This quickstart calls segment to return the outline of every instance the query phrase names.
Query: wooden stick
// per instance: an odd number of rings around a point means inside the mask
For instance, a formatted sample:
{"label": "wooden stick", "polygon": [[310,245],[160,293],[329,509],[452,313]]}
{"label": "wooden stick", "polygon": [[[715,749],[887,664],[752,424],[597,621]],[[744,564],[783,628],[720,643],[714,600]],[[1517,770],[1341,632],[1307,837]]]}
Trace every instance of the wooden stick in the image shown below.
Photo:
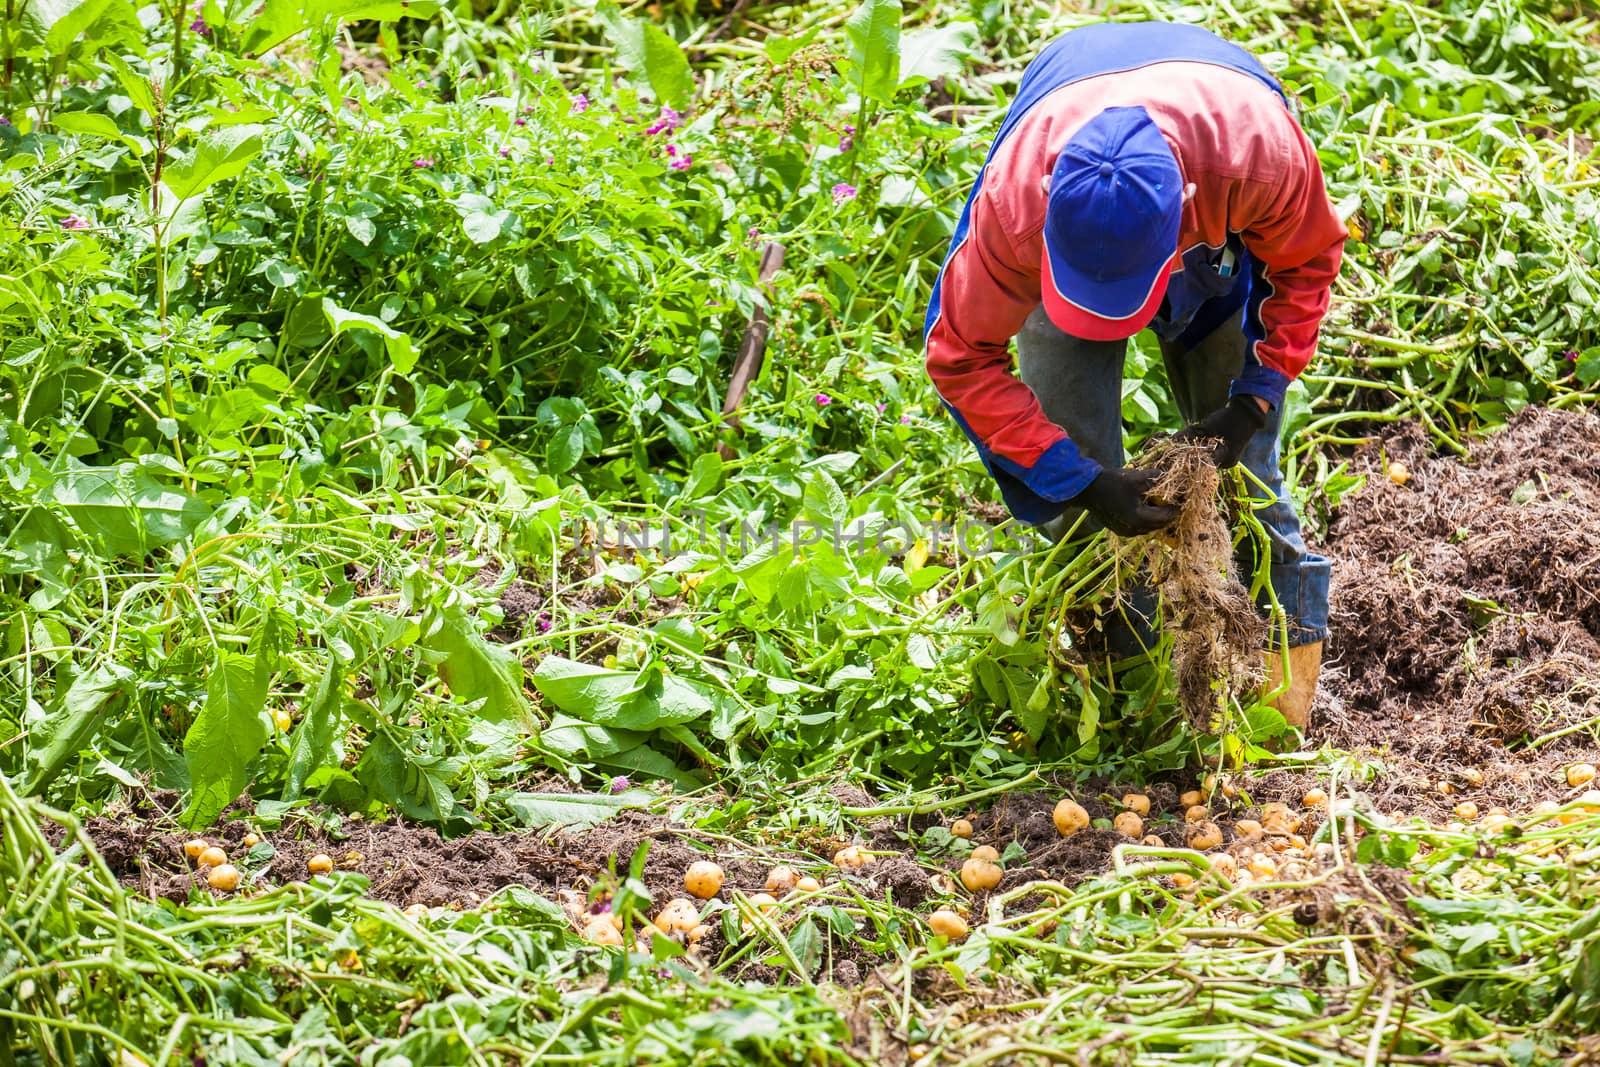
{"label": "wooden stick", "polygon": [[[764,306],[756,306],[746,327],[734,363],[722,410],[724,425],[737,430],[741,425],[736,412],[762,367],[770,326],[770,320]],[[764,246],[758,272],[758,284],[764,290],[783,265],[785,248],[777,242],[767,242]],[[726,443],[719,443],[717,449],[724,459],[732,458],[732,451]]]}

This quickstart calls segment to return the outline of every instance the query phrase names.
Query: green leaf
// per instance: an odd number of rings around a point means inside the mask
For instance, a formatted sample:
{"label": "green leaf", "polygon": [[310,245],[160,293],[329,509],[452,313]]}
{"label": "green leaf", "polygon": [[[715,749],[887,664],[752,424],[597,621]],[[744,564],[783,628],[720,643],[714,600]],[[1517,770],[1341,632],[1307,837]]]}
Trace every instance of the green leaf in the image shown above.
{"label": "green leaf", "polygon": [[125,0],[33,0],[20,7],[27,37],[42,41],[47,52],[55,56],[64,55],[81,37],[85,55],[96,46],[118,45],[125,51],[143,52],[144,36],[134,5]]}
{"label": "green leaf", "polygon": [[408,817],[432,823],[441,823],[466,815],[450,787],[450,781],[458,769],[454,762],[444,757],[412,755],[401,749],[387,732],[378,732],[357,765],[356,776],[372,793]]}
{"label": "green leaf", "polygon": [[134,675],[125,668],[109,663],[102,663],[78,675],[57,699],[48,714],[27,729],[27,762],[33,770],[22,790],[24,795],[35,795],[47,788],[70,760],[89,744],[97,729],[114,709],[133,692]]}
{"label": "green leaf", "polygon": [[724,462],[717,452],[708,452],[698,457],[694,462],[682,493],[683,499],[692,500],[707,496],[716,490],[723,476]]}
{"label": "green leaf", "polygon": [[581,460],[584,450],[584,434],[581,426],[574,424],[558,429],[548,444],[546,450],[546,463],[551,473],[561,474],[569,471]]}
{"label": "green leaf", "polygon": [[244,124],[209,130],[202,134],[199,145],[185,157],[165,169],[162,176],[164,183],[181,201],[199,195],[216,183],[237,176],[259,155],[263,147],[262,126],[258,124]]}
{"label": "green leaf", "polygon": [[336,662],[331,662],[304,705],[302,719],[293,732],[283,795],[285,800],[299,799],[310,776],[321,767],[332,762],[335,754],[334,744],[335,730],[342,704],[341,693],[342,673]]}
{"label": "green leaf", "polygon": [[603,0],[595,8],[596,18],[605,26],[607,36],[616,49],[619,62],[637,80],[645,80],[662,103],[678,109],[685,108],[694,90],[693,78],[687,58],[678,43],[652,22],[625,17],[611,0]]}
{"label": "green leaf", "polygon": [[248,769],[270,736],[263,714],[267,692],[266,680],[256,671],[255,657],[220,651],[208,680],[205,704],[184,738],[184,756],[191,778],[192,790],[189,804],[180,820],[190,830],[206,827],[249,785]]}
{"label": "green leaf", "polygon": [[451,616],[445,618],[438,628],[423,640],[423,647],[445,655],[437,670],[440,678],[454,695],[468,701],[482,701],[478,716],[497,722],[516,722],[527,717],[528,705],[522,693],[523,668],[520,660],[506,648],[490,644],[463,618]]}
{"label": "green leaf", "polygon": [[142,556],[148,551],[186,538],[212,513],[202,500],[156,479],[148,470],[131,462],[114,467],[82,467],[62,472],[49,490],[49,497],[72,517],[84,535],[112,556]]}
{"label": "green leaf", "polygon": [[863,97],[883,103],[890,101],[899,85],[900,59],[900,27],[902,12],[900,0],[864,0],[846,23],[846,32],[851,48],[851,82]]}
{"label": "green leaf", "polygon": [[530,828],[560,827],[566,829],[586,829],[605,821],[624,809],[646,807],[654,798],[654,794],[642,789],[632,789],[614,795],[515,792],[506,797],[505,803],[521,825]]}
{"label": "green leaf", "polygon": [[95,136],[111,139],[119,139],[123,136],[121,131],[110,117],[96,112],[76,111],[56,113],[50,120],[61,131],[74,134]]}
{"label": "green leaf", "polygon": [[711,712],[712,704],[696,685],[656,668],[636,673],[602,668],[550,655],[542,661],[532,677],[540,693],[566,713],[587,722],[640,732],[692,721]]}
{"label": "green leaf", "polygon": [[439,0],[274,0],[267,0],[259,15],[250,23],[243,36],[242,47],[246,52],[258,54],[310,28],[323,26],[331,21],[336,22],[365,20],[391,22],[404,18],[431,18],[442,6]]}
{"label": "green leaf", "polygon": [[378,333],[384,340],[386,352],[394,368],[398,373],[407,374],[414,368],[417,358],[417,352],[409,334],[397,330],[376,317],[348,311],[339,307],[331,298],[323,297],[321,304],[322,310],[335,336],[353,328]]}
{"label": "green leaf", "polygon": [[968,21],[958,21],[914,30],[902,36],[900,47],[899,87],[904,87],[959,73],[967,60],[973,57],[978,35],[977,25]]}

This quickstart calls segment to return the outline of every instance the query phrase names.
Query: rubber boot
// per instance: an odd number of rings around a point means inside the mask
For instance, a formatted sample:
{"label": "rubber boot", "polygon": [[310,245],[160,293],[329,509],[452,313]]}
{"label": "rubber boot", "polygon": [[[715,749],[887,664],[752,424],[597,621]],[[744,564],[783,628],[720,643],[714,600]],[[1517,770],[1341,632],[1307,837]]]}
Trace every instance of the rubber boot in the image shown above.
{"label": "rubber boot", "polygon": [[[1287,654],[1289,676],[1288,687],[1272,704],[1290,726],[1305,732],[1309,726],[1311,706],[1315,695],[1322,659],[1323,643],[1321,641],[1289,647]],[[1266,656],[1267,676],[1264,691],[1271,692],[1282,688],[1284,683],[1284,655],[1278,651],[1269,651]]]}

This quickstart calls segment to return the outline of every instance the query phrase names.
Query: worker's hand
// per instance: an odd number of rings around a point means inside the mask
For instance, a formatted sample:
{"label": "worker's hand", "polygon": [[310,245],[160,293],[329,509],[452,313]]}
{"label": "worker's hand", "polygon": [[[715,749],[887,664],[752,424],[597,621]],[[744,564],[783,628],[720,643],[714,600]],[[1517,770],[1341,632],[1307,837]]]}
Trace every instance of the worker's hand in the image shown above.
{"label": "worker's hand", "polygon": [[1177,506],[1152,503],[1146,497],[1160,477],[1160,472],[1148,469],[1105,468],[1091,484],[1069,502],[1074,506],[1084,508],[1107,528],[1122,536],[1137,536],[1164,529],[1178,518],[1179,510]]}
{"label": "worker's hand", "polygon": [[1186,427],[1173,436],[1175,441],[1196,443],[1209,440],[1215,442],[1213,454],[1214,462],[1219,469],[1226,469],[1237,465],[1250,438],[1266,424],[1267,415],[1257,398],[1243,394],[1233,396],[1226,405],[1197,422]]}

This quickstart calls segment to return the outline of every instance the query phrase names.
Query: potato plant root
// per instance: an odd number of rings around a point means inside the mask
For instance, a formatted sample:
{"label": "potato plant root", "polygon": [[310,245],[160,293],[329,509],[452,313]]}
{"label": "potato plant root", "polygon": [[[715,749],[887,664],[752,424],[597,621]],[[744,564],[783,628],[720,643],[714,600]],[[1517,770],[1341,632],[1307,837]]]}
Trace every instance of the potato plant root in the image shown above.
{"label": "potato plant root", "polygon": [[1259,686],[1263,672],[1262,650],[1268,627],[1240,580],[1231,535],[1220,504],[1221,477],[1208,446],[1165,441],[1144,452],[1138,464],[1163,471],[1152,496],[1155,500],[1180,506],[1179,518],[1168,536],[1144,538],[1135,543],[1160,595],[1163,627],[1175,636],[1173,656],[1180,705],[1196,730],[1209,733],[1220,722],[1230,697],[1244,697]]}

